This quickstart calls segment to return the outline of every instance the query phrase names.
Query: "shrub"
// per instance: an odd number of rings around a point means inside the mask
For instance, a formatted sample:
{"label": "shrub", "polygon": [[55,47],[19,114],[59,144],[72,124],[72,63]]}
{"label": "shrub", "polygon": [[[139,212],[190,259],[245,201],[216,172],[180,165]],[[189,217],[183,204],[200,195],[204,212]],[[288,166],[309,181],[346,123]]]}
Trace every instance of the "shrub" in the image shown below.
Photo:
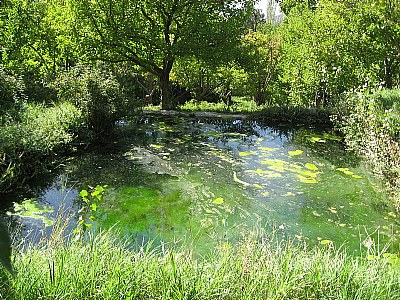
{"label": "shrub", "polygon": [[61,103],[51,107],[46,107],[32,104],[26,105],[19,121],[2,126],[0,132],[0,192],[8,189],[18,181],[34,175],[40,172],[45,166],[42,159],[58,151],[63,151],[67,150],[76,137],[76,133],[79,129],[82,123],[81,112],[73,105],[69,103]]}
{"label": "shrub", "polygon": [[[128,96],[124,91],[123,87],[118,81],[116,76],[112,74],[105,65],[99,64],[93,67],[86,65],[78,65],[63,74],[57,79],[55,84],[58,91],[59,100],[64,102],[68,101],[77,106],[82,112],[84,118],[90,129],[97,133],[102,133],[107,131],[113,126],[114,122],[126,114],[129,109],[128,106],[130,103]],[[131,95],[133,99],[135,95]]]}
{"label": "shrub", "polygon": [[16,119],[19,113],[26,98],[24,92],[24,85],[22,79],[6,72],[6,70],[0,65],[0,125],[3,124],[11,119]]}
{"label": "shrub", "polygon": [[387,181],[390,191],[400,206],[400,196],[399,192],[400,184],[400,145],[399,141],[400,133],[400,90],[383,90],[381,91],[367,91],[349,94],[345,105],[346,111],[339,119],[337,123],[340,130],[344,133],[346,144],[352,149],[366,157],[373,167],[376,173],[384,177]]}

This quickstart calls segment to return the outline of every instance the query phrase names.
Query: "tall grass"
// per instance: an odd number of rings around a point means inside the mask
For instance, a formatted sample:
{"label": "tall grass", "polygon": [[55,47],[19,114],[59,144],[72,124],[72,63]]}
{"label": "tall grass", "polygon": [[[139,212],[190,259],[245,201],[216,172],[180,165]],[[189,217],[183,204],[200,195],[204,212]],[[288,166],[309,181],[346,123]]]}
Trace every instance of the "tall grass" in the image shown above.
{"label": "tall grass", "polygon": [[31,245],[22,250],[15,250],[14,255],[15,278],[2,271],[0,273],[0,299],[194,299],[380,299],[385,300],[400,299],[400,266],[397,260],[353,258],[341,250],[332,249],[331,244],[312,249],[296,246],[289,242],[283,242],[250,234],[237,244],[222,243],[205,257],[199,257],[184,248],[176,249],[142,247],[136,251],[129,250],[128,239],[121,241],[110,230],[96,234],[89,234],[85,240],[75,240],[73,236],[65,237],[60,230],[56,230],[52,238],[36,245]]}

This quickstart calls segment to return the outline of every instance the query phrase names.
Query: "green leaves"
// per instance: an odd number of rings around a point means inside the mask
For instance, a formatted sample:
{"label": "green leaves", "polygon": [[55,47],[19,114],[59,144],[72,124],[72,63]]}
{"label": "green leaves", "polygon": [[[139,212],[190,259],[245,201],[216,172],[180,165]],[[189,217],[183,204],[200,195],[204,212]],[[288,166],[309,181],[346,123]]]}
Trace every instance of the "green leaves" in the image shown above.
{"label": "green leaves", "polygon": [[80,197],[83,202],[81,209],[79,211],[79,217],[77,227],[74,231],[75,234],[77,234],[77,239],[81,238],[86,231],[88,229],[92,227],[93,223],[96,219],[96,213],[98,208],[98,204],[102,201],[107,185],[102,186],[98,185],[94,188],[91,188],[90,192],[84,189],[79,192]]}

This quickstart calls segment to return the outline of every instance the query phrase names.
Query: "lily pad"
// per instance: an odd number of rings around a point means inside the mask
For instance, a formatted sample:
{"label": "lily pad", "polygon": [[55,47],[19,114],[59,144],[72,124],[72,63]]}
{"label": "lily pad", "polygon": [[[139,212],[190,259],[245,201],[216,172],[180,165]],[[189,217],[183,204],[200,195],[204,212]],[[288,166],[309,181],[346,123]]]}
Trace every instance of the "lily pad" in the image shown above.
{"label": "lily pad", "polygon": [[269,165],[271,169],[279,172],[283,172],[285,171],[285,167],[288,163],[285,161],[277,159],[270,159],[268,160],[264,160],[259,163],[266,165]]}
{"label": "lily pad", "polygon": [[322,215],[320,214],[315,211],[313,211],[312,214],[317,217],[320,217]]}
{"label": "lily pad", "polygon": [[153,144],[150,144],[150,147],[157,149],[160,149],[164,147],[165,146]]}
{"label": "lily pad", "polygon": [[354,172],[350,171],[349,168],[338,168],[335,170],[337,170],[347,175],[354,175]]}
{"label": "lily pad", "polygon": [[300,155],[305,151],[301,150],[297,150],[293,151],[290,151],[288,152],[289,156],[296,156]]}
{"label": "lily pad", "polygon": [[327,209],[332,213],[337,214],[337,209],[333,207],[331,207]]}
{"label": "lily pad", "polygon": [[239,153],[238,152],[239,156],[244,157],[251,155],[257,154],[253,151],[247,151],[245,152],[240,152]]}
{"label": "lily pad", "polygon": [[309,184],[313,184],[317,183],[317,180],[314,178],[306,177],[301,175],[297,175],[297,176],[300,180],[300,182]]}
{"label": "lily pad", "polygon": [[313,143],[317,143],[315,142],[322,143],[326,143],[326,140],[320,137],[316,137],[317,136],[313,137],[309,137],[311,138],[307,139]]}
{"label": "lily pad", "polygon": [[292,170],[290,171],[294,171],[294,172],[299,174],[305,177],[317,178],[315,177],[317,177],[318,173],[310,171],[311,170]]}
{"label": "lily pad", "polygon": [[313,171],[317,171],[319,170],[317,166],[314,164],[310,163],[306,163],[305,166],[306,168]]}

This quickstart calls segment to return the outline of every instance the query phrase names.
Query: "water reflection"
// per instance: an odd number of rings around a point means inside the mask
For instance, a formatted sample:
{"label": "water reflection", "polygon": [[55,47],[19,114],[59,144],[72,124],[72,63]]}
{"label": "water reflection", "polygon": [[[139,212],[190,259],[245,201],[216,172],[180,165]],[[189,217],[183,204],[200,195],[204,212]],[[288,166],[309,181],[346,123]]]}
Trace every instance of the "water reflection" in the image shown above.
{"label": "water reflection", "polygon": [[[66,161],[62,174],[50,179],[51,185],[35,195],[36,201],[54,208],[53,213],[43,212],[46,217],[53,218],[60,207],[60,203],[77,211],[81,205],[77,196],[78,190],[97,185],[108,185],[108,194],[98,208],[97,225],[107,227],[117,224],[121,231],[135,235],[139,238],[167,240],[189,240],[192,244],[209,247],[210,243],[239,237],[244,230],[258,224],[277,230],[283,235],[314,244],[329,239],[338,244],[346,243],[352,250],[357,250],[368,233],[375,234],[378,227],[381,240],[386,242],[398,232],[397,220],[379,189],[376,181],[357,157],[346,152],[339,138],[329,133],[306,129],[271,128],[255,121],[169,118],[143,118],[119,127],[114,138]],[[26,218],[14,216],[27,227],[34,226]]]}

